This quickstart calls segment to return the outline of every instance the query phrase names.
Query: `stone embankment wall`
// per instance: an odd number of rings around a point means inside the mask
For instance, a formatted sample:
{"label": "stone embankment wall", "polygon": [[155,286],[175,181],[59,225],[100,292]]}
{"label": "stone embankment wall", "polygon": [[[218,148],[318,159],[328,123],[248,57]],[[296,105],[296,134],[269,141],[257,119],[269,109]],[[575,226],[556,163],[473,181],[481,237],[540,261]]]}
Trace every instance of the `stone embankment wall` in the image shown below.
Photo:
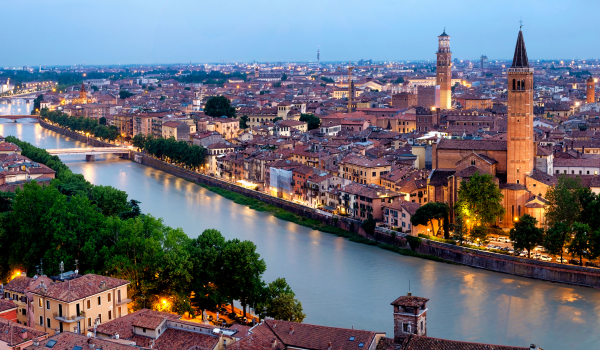
{"label": "stone embankment wall", "polygon": [[[422,254],[438,257],[445,260],[468,266],[525,277],[597,288],[600,288],[600,269],[591,268],[545,262],[477,250],[434,241],[424,240],[416,251]],[[406,246],[406,241],[399,232],[398,237],[393,237],[386,233],[378,231],[372,236],[368,236],[360,226],[360,222],[344,218],[336,220],[313,209],[291,202],[248,189],[217,179],[185,170],[137,152],[132,151],[129,159],[135,159],[143,164],[181,178],[198,183],[225,189],[251,197],[285,210],[308,218],[318,220],[326,224],[347,230],[376,241],[402,247]],[[85,142],[86,137],[45,123],[40,120],[40,124],[44,127],[66,136]],[[93,146],[113,146],[93,140],[98,143]]]}
{"label": "stone embankment wall", "polygon": [[114,145],[97,140],[93,138],[88,138],[87,136],[74,132],[49,124],[39,119],[39,124],[43,127],[47,129],[81,142],[86,143],[90,146],[95,147],[116,147]]}

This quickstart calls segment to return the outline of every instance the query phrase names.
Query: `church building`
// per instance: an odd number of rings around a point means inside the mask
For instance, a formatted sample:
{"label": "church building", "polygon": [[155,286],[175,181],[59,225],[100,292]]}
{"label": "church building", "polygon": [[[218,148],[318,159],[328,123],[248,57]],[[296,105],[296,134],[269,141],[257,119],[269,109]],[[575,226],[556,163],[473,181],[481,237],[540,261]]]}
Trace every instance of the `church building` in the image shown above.
{"label": "church building", "polygon": [[536,218],[542,226],[544,222],[544,207],[546,202],[543,197],[548,189],[555,181],[551,174],[543,171],[550,171],[551,167],[541,167],[536,171],[536,165],[542,165],[545,158],[553,156],[545,153],[543,149],[539,149],[534,137],[533,115],[533,99],[534,95],[533,78],[533,69],[529,65],[522,31],[519,31],[512,64],[508,71],[508,100],[507,133],[485,140],[468,140],[442,139],[433,146],[432,159],[432,172],[428,181],[429,200],[447,202],[452,209],[458,198],[458,191],[462,180],[468,180],[475,172],[491,174],[504,195],[503,204],[506,214],[496,222],[500,227],[509,228],[524,214],[528,214]]}

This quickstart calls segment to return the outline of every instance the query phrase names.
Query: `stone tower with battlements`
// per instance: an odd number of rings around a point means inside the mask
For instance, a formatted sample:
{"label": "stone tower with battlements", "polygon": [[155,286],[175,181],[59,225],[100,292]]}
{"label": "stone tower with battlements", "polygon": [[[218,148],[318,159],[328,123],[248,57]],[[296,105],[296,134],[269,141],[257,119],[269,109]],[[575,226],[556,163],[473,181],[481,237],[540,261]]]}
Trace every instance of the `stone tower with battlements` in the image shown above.
{"label": "stone tower with battlements", "polygon": [[525,185],[525,178],[532,173],[534,166],[534,159],[536,155],[536,151],[533,128],[533,96],[534,92],[533,83],[533,68],[530,68],[522,32],[521,29],[519,32],[512,65],[508,70],[508,100],[507,135],[507,183],[512,184],[520,184]]}
{"label": "stone tower with battlements", "polygon": [[440,103],[439,108],[444,109],[450,109],[452,105],[451,100],[451,87],[452,75],[451,71],[452,67],[450,45],[450,36],[446,33],[444,28],[444,32],[438,37],[438,50],[436,54],[437,56],[436,79],[436,85],[440,85]]}

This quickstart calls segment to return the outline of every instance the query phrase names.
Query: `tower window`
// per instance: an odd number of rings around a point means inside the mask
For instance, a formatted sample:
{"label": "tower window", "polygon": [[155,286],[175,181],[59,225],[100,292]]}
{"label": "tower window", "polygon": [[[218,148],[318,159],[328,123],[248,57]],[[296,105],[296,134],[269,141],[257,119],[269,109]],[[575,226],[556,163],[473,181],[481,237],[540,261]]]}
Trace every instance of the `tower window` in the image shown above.
{"label": "tower window", "polygon": [[511,89],[516,90],[516,81],[517,80],[513,79],[513,85],[512,83],[513,87],[513,88]]}

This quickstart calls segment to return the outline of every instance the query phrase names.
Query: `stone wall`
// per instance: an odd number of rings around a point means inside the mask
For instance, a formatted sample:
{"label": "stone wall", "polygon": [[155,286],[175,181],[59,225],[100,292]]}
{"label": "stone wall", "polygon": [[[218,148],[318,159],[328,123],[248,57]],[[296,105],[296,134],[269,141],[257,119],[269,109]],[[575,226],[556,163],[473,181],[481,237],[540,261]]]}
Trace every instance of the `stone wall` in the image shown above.
{"label": "stone wall", "polygon": [[[600,269],[558,264],[527,259],[472,249],[434,241],[424,240],[416,251],[422,254],[438,257],[456,263],[503,273],[544,280],[578,285],[596,288],[600,288]],[[313,209],[291,202],[238,186],[218,179],[203,175],[174,166],[137,152],[131,151],[130,159],[139,159],[140,163],[184,179],[198,183],[225,189],[251,197],[301,216],[320,221],[325,224],[347,230],[376,241],[402,247],[406,247],[406,240],[400,232],[396,238],[383,231],[376,231],[373,236],[368,236],[360,226],[360,222],[345,218],[336,220]],[[53,131],[80,141],[85,142],[86,137],[39,121],[42,126]],[[99,147],[112,145],[93,140],[95,146]]]}
{"label": "stone wall", "polygon": [[91,137],[89,138],[86,136],[79,133],[73,132],[47,123],[39,119],[39,124],[46,129],[51,130],[60,134],[81,142],[86,143],[90,146],[95,147],[114,147],[116,146],[105,142],[99,141]]}

